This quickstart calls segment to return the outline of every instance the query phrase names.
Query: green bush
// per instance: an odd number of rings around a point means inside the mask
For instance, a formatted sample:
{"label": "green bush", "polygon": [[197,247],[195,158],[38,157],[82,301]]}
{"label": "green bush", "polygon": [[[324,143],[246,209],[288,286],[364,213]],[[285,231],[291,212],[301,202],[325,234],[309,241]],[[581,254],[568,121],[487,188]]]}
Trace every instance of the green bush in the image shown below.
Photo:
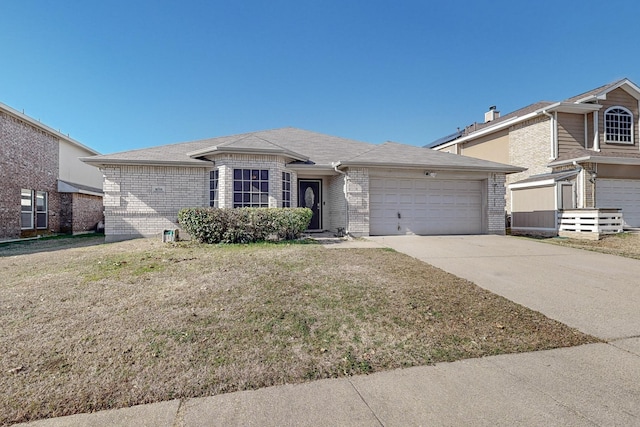
{"label": "green bush", "polygon": [[266,240],[270,235],[276,235],[279,239],[290,240],[298,238],[304,230],[308,228],[313,212],[307,208],[183,208],[178,215],[178,221],[185,230],[194,239],[203,243],[247,243]]}

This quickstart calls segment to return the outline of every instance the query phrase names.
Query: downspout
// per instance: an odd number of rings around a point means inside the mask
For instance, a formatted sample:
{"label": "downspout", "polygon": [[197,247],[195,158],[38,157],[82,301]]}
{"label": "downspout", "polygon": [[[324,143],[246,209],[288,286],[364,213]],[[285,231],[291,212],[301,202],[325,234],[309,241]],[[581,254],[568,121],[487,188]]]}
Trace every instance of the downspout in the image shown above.
{"label": "downspout", "polygon": [[349,209],[347,193],[347,188],[349,177],[347,173],[337,169],[341,162],[331,163],[335,171],[344,176],[344,183],[343,190],[345,197],[345,222],[346,220],[345,229],[345,234],[349,236]]}
{"label": "downspout", "polygon": [[551,154],[550,158],[554,160],[557,156],[557,145],[556,126],[556,122],[555,115],[550,113],[543,109],[542,113],[550,118],[550,122],[551,144]]}

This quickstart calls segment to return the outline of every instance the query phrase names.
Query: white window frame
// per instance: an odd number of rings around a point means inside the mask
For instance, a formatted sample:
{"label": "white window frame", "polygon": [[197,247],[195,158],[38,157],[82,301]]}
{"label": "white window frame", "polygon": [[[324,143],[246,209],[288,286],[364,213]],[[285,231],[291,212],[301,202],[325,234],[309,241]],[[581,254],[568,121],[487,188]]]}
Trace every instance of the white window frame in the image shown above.
{"label": "white window frame", "polygon": [[[634,140],[634,120],[633,113],[628,109],[622,106],[612,106],[604,112],[604,134],[605,143],[610,144],[617,144],[634,145],[635,141]],[[629,121],[629,129],[630,133],[629,137],[629,141],[620,140],[621,136],[627,137],[621,133],[620,117],[628,117]],[[610,128],[608,114],[617,117],[614,124],[616,133],[609,132]],[[621,110],[618,112],[613,112],[613,110]],[[614,135],[614,138],[610,137]]]}
{"label": "white window frame", "polygon": [[210,183],[209,188],[209,203],[210,207],[219,207],[219,170],[215,169],[210,171],[209,182]]}
{"label": "white window frame", "polygon": [[244,207],[269,207],[269,195],[270,187],[269,178],[270,174],[268,169],[256,169],[238,168],[233,170],[234,175],[233,184],[233,208]]}
{"label": "white window frame", "polygon": [[[35,229],[48,229],[48,193],[44,191],[36,191],[35,204]],[[39,204],[39,200],[43,200],[43,204]],[[41,219],[44,218],[43,221],[43,225],[41,225]]]}
{"label": "white window frame", "polygon": [[[35,210],[34,201],[34,191],[27,189],[21,189],[21,213],[20,220],[21,230],[30,230],[34,229],[34,208]],[[25,225],[24,222],[27,212],[29,215],[29,224]],[[25,210],[26,207],[30,207],[30,210]],[[28,200],[28,204],[24,203]]]}
{"label": "white window frame", "polygon": [[291,207],[291,194],[292,196],[291,189],[291,172],[282,172],[282,207],[284,208]]}

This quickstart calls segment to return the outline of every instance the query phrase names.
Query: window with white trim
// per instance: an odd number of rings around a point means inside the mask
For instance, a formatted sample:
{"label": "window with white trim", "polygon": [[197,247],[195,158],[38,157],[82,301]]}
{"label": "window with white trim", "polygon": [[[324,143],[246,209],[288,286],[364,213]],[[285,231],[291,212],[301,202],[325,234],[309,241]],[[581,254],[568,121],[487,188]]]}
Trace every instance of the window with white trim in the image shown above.
{"label": "window with white trim", "polygon": [[291,207],[291,174],[288,172],[282,172],[282,207],[284,208]]}
{"label": "window with white trim", "polygon": [[233,183],[234,187],[233,195],[234,199],[233,208],[242,207],[269,207],[269,170],[243,169],[234,169],[234,179]]}
{"label": "window with white trim", "polygon": [[21,229],[34,229],[34,207],[33,192],[32,190],[22,189],[21,192]]}
{"label": "window with white trim", "polygon": [[47,192],[37,191],[36,194],[36,229],[46,229],[48,226],[48,196]]}
{"label": "window with white trim", "polygon": [[210,207],[219,207],[219,172],[217,169],[210,171],[210,189],[209,191],[210,199],[209,201]]}
{"label": "window with white trim", "polygon": [[634,143],[633,115],[628,109],[620,106],[615,106],[606,110],[604,114],[605,118],[605,142],[609,143],[632,144]]}

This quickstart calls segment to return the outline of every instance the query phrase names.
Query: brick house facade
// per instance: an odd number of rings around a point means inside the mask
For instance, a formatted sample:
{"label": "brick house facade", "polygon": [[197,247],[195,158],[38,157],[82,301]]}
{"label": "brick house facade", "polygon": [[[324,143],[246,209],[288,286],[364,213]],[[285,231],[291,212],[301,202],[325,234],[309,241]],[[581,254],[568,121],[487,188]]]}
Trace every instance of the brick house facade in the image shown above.
{"label": "brick house facade", "polygon": [[[100,168],[104,176],[105,233],[107,241],[159,235],[165,230],[179,228],[177,218],[179,210],[186,207],[309,207],[315,212],[309,229],[316,231],[341,229],[354,236],[388,233],[397,234],[446,233],[438,228],[441,222],[449,234],[468,233],[467,218],[470,209],[473,222],[472,232],[504,234],[504,186],[506,174],[523,170],[508,165],[466,158],[462,156],[432,152],[416,147],[393,143],[375,145],[292,128],[284,128],[86,158],[85,162]],[[372,173],[382,183],[392,183],[398,187],[371,188]],[[372,199],[385,201],[373,206]]]}
{"label": "brick house facade", "polygon": [[[102,219],[102,203],[101,190],[79,183],[60,182],[60,165],[75,163],[79,166],[85,166],[77,159],[61,158],[67,151],[66,147],[61,149],[61,144],[72,145],[71,150],[77,150],[85,155],[92,155],[96,152],[76,142],[3,104],[0,104],[0,179],[2,183],[0,187],[0,241],[65,232],[81,232],[95,229],[95,225]],[[102,177],[96,174],[89,183],[94,185]]]}

